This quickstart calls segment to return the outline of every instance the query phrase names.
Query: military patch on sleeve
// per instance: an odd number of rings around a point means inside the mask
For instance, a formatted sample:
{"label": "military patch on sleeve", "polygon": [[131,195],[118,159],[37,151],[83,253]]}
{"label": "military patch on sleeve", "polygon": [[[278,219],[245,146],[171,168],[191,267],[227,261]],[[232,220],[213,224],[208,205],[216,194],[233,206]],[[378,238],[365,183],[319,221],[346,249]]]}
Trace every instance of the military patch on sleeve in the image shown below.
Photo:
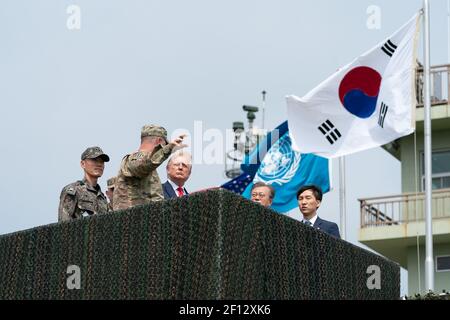
{"label": "military patch on sleeve", "polygon": [[76,193],[76,191],[74,187],[69,187],[66,189],[66,193],[70,195],[73,195],[73,197]]}
{"label": "military patch on sleeve", "polygon": [[138,160],[144,157],[144,153],[142,152],[137,152],[132,155],[130,160]]}

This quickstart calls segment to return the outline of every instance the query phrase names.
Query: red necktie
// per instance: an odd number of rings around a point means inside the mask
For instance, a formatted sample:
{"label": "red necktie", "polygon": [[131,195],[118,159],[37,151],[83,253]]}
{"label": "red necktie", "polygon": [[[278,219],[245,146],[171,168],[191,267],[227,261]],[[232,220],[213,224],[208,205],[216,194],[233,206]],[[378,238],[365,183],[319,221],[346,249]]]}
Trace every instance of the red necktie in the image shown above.
{"label": "red necktie", "polygon": [[182,187],[178,187],[177,190],[179,198],[180,196],[181,198],[184,194],[183,188]]}

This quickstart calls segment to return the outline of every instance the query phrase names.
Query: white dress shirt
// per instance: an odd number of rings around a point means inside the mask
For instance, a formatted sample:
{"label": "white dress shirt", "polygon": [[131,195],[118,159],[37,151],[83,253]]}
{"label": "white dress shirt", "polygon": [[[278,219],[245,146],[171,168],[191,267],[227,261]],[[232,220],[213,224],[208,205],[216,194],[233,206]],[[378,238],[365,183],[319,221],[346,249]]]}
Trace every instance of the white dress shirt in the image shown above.
{"label": "white dress shirt", "polygon": [[[315,226],[314,225],[318,217],[317,213],[313,218],[312,217],[309,221],[311,224],[311,226]],[[307,220],[308,219],[303,218],[302,222],[304,223],[309,220]]]}
{"label": "white dress shirt", "polygon": [[[179,197],[178,191],[176,190],[180,187],[179,186],[169,179],[168,180],[169,184],[171,185],[177,197]],[[183,191],[183,195],[186,195],[186,191],[183,185],[182,187]]]}

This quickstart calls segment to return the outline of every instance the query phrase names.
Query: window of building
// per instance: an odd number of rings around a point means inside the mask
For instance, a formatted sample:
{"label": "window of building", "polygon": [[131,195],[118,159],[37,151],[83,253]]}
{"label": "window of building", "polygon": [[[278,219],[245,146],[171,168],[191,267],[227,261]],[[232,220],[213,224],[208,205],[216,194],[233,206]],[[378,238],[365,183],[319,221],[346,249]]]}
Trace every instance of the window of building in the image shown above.
{"label": "window of building", "polygon": [[436,271],[439,272],[450,271],[450,256],[437,256],[436,259]]}
{"label": "window of building", "polygon": [[[438,151],[432,153],[432,189],[434,190],[441,189],[450,188],[450,150],[445,151]],[[424,191],[425,178],[424,175],[425,169],[424,158],[424,154],[422,151],[421,155],[422,165],[422,191]]]}

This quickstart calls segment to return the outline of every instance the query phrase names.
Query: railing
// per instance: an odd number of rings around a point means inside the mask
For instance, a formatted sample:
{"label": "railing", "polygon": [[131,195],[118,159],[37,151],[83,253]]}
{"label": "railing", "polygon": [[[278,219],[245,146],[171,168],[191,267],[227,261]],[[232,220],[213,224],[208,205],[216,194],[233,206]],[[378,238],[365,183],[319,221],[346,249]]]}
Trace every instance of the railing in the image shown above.
{"label": "railing", "polygon": [[[385,197],[359,199],[361,212],[361,228],[396,225],[416,221],[421,221],[425,219],[425,212],[424,208],[425,200],[425,193],[410,193]],[[450,218],[450,189],[433,190],[432,199],[432,218]]]}
{"label": "railing", "polygon": [[[450,80],[450,64],[445,65],[438,65],[430,67],[430,82],[431,88],[430,92],[431,98],[431,105],[449,104]],[[423,71],[423,67],[419,66],[416,70],[416,89],[417,107],[423,107],[423,88],[424,84]]]}

